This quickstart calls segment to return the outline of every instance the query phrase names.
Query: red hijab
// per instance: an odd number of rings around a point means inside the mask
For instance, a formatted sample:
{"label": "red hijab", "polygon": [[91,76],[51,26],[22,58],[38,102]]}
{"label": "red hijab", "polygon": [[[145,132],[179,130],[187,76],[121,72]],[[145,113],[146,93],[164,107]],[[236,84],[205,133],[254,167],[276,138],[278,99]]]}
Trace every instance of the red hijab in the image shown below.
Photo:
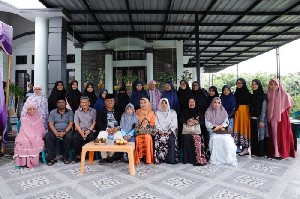
{"label": "red hijab", "polygon": [[[286,110],[295,105],[291,97],[284,89],[281,84],[280,84],[278,79],[274,78],[275,79],[271,79],[269,82],[267,93],[268,103],[267,111],[268,121],[269,121],[273,118],[275,118],[277,122],[280,122],[281,120],[281,114]],[[276,90],[274,90],[270,88],[270,83],[273,81],[275,81],[278,87]]]}

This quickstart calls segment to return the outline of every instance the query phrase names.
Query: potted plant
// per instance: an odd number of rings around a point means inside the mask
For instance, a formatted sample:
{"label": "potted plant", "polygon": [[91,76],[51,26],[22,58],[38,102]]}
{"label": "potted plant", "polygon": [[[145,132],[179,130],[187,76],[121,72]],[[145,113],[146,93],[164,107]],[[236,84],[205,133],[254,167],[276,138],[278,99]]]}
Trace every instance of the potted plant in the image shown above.
{"label": "potted plant", "polygon": [[184,70],[183,73],[182,77],[181,75],[181,80],[185,80],[189,82],[190,81],[192,80],[192,73],[189,72],[189,70]]}
{"label": "potted plant", "polygon": [[122,78],[126,86],[126,88],[130,90],[132,86],[132,83],[138,79],[138,76],[134,75],[130,76],[123,76]]}
{"label": "potted plant", "polygon": [[100,67],[99,69],[98,76],[98,88],[100,89],[104,88],[105,74],[105,70],[104,69]]}
{"label": "potted plant", "polygon": [[[9,92],[10,104],[9,114],[10,116],[15,115],[17,109],[17,117],[20,117],[23,104],[24,104],[24,99],[25,93],[26,93],[24,88],[20,87],[16,84],[10,84]],[[16,108],[15,105],[15,101],[17,101]]]}
{"label": "potted plant", "polygon": [[86,88],[87,83],[91,82],[94,78],[91,71],[87,72],[89,71],[87,71],[83,73],[85,81],[84,84],[84,88]]}
{"label": "potted plant", "polygon": [[177,85],[175,84],[176,82],[173,82],[174,80],[175,78],[176,80],[176,76],[174,72],[175,71],[171,71],[166,73],[165,73],[157,79],[160,81],[158,82],[157,87],[159,88],[160,84],[159,82],[161,82],[163,86],[166,82],[172,81],[172,82],[174,83],[173,84],[175,86]]}

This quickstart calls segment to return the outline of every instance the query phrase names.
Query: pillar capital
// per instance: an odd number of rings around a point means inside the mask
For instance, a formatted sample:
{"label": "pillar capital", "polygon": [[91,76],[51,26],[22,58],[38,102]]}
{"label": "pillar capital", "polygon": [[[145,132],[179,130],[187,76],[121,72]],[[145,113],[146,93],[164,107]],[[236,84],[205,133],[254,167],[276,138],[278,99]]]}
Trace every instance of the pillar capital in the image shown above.
{"label": "pillar capital", "polygon": [[145,53],[153,53],[153,48],[149,47],[150,48],[146,48],[144,49]]}
{"label": "pillar capital", "polygon": [[83,44],[81,43],[74,43],[74,47],[77,48],[82,48],[83,46]]}
{"label": "pillar capital", "polygon": [[105,49],[105,55],[109,54],[112,55],[113,53],[113,49]]}

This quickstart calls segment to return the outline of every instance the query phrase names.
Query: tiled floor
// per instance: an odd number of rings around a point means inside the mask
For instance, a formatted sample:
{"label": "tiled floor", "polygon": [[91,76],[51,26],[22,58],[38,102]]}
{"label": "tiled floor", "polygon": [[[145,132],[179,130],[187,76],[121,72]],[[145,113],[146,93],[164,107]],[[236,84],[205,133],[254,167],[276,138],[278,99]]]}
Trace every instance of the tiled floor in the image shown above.
{"label": "tiled floor", "polygon": [[[182,164],[172,165],[163,164],[159,165],[148,165],[142,164],[136,167],[136,174],[130,177],[127,163],[117,162],[112,164],[98,165],[96,160],[94,165],[85,165],[85,175],[79,175],[79,164],[73,164],[65,165],[60,162],[51,167],[43,165],[33,169],[23,168],[19,170],[15,169],[13,162],[8,163],[0,166],[0,199],[19,198],[79,198],[109,198],[120,199],[147,198],[178,199],[182,198],[191,199],[195,198],[203,199],[207,198],[214,199],[249,198],[253,199],[259,198],[280,199],[278,198],[294,199],[300,199],[300,158],[283,160],[273,160],[262,158],[253,158],[249,156],[245,157],[238,157],[239,167],[219,166],[208,165],[203,167],[196,167]],[[299,151],[296,155],[300,155]]]}

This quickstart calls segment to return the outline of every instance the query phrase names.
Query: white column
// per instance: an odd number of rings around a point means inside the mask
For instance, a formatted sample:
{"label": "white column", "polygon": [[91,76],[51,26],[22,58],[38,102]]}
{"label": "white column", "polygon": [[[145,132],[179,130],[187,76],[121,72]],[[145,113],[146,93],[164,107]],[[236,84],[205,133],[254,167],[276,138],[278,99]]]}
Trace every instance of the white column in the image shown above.
{"label": "white column", "polygon": [[180,83],[180,79],[183,73],[183,42],[182,40],[178,41],[176,39],[176,50],[177,66],[177,87],[179,87]]}
{"label": "white column", "polygon": [[113,93],[113,59],[112,50],[108,50],[105,55],[105,88],[107,89],[108,93]]}
{"label": "white column", "polygon": [[36,17],[35,20],[35,44],[34,69],[35,73],[34,82],[35,84],[39,84],[42,86],[44,95],[48,96],[48,29],[49,31],[48,24],[48,19],[44,17]]}
{"label": "white column", "polygon": [[146,79],[147,83],[146,81],[145,84],[149,83],[149,81],[153,80],[153,49],[151,48],[147,48],[146,50],[145,48],[146,54],[146,59],[147,75],[147,81]]}
{"label": "white column", "polygon": [[8,58],[7,54],[3,51],[0,51],[0,71],[2,78],[3,81],[7,81],[7,72],[8,62]]}
{"label": "white column", "polygon": [[81,80],[81,55],[82,49],[78,47],[77,48],[75,44],[75,80],[79,81],[78,82],[78,89],[81,90],[82,81]]}

